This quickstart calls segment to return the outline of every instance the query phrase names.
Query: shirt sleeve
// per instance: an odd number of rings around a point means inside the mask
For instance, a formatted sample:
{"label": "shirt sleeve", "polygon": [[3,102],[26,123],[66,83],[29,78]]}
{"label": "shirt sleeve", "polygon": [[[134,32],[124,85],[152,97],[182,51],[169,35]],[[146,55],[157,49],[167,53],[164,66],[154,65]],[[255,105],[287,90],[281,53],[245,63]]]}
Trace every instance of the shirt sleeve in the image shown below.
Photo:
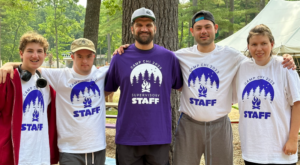
{"label": "shirt sleeve", "polygon": [[286,72],[286,83],[285,90],[288,102],[292,107],[296,101],[300,101],[300,81],[299,76],[297,72],[293,70],[289,70],[285,68]]}
{"label": "shirt sleeve", "polygon": [[110,64],[110,66],[106,75],[105,82],[105,91],[110,92],[115,92],[118,88],[120,84],[118,72],[116,59],[118,58],[113,58]]}
{"label": "shirt sleeve", "polygon": [[58,80],[60,79],[61,75],[61,74],[63,71],[63,69],[54,69],[46,68],[42,68],[41,71],[42,77],[44,77],[47,81],[49,84],[50,85],[51,85],[54,90],[57,90],[57,86],[59,82]]}
{"label": "shirt sleeve", "polygon": [[178,89],[182,87],[183,85],[183,79],[181,70],[180,66],[179,61],[175,55],[174,53],[173,55],[174,59],[172,71],[173,71],[172,78],[173,82],[172,80],[172,88],[174,89]]}

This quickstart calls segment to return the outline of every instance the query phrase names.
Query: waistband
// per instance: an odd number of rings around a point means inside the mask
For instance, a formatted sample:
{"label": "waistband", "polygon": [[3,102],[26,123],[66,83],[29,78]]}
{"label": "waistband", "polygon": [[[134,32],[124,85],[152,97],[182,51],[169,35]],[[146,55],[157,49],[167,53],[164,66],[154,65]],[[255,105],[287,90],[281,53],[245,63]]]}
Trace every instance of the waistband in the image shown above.
{"label": "waistband", "polygon": [[182,117],[196,124],[203,125],[213,125],[218,123],[225,122],[228,120],[229,120],[228,115],[225,115],[225,116],[215,120],[206,122],[194,120],[194,119],[184,113],[182,113]]}

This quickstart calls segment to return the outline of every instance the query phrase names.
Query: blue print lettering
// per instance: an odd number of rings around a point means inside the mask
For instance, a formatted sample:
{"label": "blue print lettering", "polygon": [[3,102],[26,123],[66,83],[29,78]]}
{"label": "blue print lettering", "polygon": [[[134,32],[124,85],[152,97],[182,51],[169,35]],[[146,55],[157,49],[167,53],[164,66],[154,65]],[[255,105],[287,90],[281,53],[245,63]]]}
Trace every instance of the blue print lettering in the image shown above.
{"label": "blue print lettering", "polygon": [[246,85],[242,93],[242,98],[243,102],[248,103],[246,108],[250,108],[249,105],[251,105],[252,111],[248,110],[244,111],[244,118],[253,119],[266,120],[270,118],[271,118],[271,112],[262,112],[261,110],[263,103],[268,102],[272,103],[274,99],[275,95],[275,92],[272,85],[276,84],[270,79],[264,77],[262,76],[258,76],[257,78],[253,77],[247,80],[247,82],[243,83]]}
{"label": "blue print lettering", "polygon": [[21,131],[27,131],[25,130],[30,131],[42,131],[43,125],[44,124],[22,124],[21,129]]}
{"label": "blue print lettering", "polygon": [[190,98],[190,104],[202,106],[210,106],[208,105],[213,106],[217,103],[217,100],[215,99],[211,100],[207,100],[192,98]]}
{"label": "blue print lettering", "polygon": [[197,91],[197,97],[199,98],[189,98],[189,100],[190,104],[198,106],[215,106],[217,102],[217,99],[212,98],[215,96],[214,93],[217,92],[220,86],[219,81],[220,83],[219,78],[217,74],[219,71],[214,67],[208,64],[198,64],[192,67],[191,68],[191,72],[188,79],[188,87],[193,91]]}
{"label": "blue print lettering", "polygon": [[72,112],[74,113],[74,117],[80,117],[91,116],[99,113],[100,109],[100,105],[99,107],[93,108],[92,109],[88,109],[76,111]]}
{"label": "blue print lettering", "polygon": [[99,106],[92,108],[93,100],[95,99],[99,99],[100,97],[100,90],[96,84],[95,81],[91,81],[89,82],[81,82],[75,85],[72,90],[71,93],[70,97],[71,103],[76,105],[77,104],[82,105],[82,109],[74,111],[73,112],[73,117],[83,117],[92,116],[100,113],[100,109],[101,111],[100,106]]}
{"label": "blue print lettering", "polygon": [[269,119],[267,118],[271,117],[271,112],[263,112],[249,111],[244,111],[244,117],[246,118],[261,119]]}

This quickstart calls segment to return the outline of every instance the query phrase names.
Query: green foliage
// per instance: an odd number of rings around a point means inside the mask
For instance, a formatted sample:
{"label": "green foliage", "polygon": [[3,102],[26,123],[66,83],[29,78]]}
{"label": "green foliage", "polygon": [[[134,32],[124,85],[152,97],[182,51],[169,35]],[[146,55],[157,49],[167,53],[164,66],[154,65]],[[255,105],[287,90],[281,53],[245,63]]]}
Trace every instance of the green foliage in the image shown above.
{"label": "green foliage", "polygon": [[[232,27],[234,33],[243,27],[253,19],[259,12],[258,8],[259,8],[257,0],[247,0],[247,5],[245,0],[234,0],[234,11],[232,12],[230,11],[229,0],[198,0],[197,6],[193,6],[192,1],[183,4],[179,4],[179,20],[178,27],[179,47],[183,47],[192,46],[194,43],[194,39],[189,33],[189,27],[190,29],[189,23],[191,23],[191,19],[195,12],[202,10],[207,10],[211,12],[215,16],[215,21],[219,26],[219,37],[215,40],[217,42],[229,36],[229,33]],[[232,15],[234,18],[234,23],[229,22]],[[183,37],[181,39],[181,33],[183,33]]]}

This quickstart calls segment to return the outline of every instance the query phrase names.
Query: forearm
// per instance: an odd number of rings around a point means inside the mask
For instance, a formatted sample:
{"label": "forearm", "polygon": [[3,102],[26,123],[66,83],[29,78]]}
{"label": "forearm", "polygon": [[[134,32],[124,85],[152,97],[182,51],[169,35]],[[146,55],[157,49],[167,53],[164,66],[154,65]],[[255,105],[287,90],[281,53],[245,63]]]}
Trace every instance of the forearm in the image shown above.
{"label": "forearm", "polygon": [[22,65],[22,62],[8,62],[4,64],[3,67],[8,66],[12,66],[13,68],[17,68],[21,63]]}
{"label": "forearm", "polygon": [[300,124],[300,101],[296,101],[298,102],[295,102],[292,108],[291,122],[291,126],[290,130],[289,137],[290,140],[294,140],[296,141],[298,140],[298,136]]}

